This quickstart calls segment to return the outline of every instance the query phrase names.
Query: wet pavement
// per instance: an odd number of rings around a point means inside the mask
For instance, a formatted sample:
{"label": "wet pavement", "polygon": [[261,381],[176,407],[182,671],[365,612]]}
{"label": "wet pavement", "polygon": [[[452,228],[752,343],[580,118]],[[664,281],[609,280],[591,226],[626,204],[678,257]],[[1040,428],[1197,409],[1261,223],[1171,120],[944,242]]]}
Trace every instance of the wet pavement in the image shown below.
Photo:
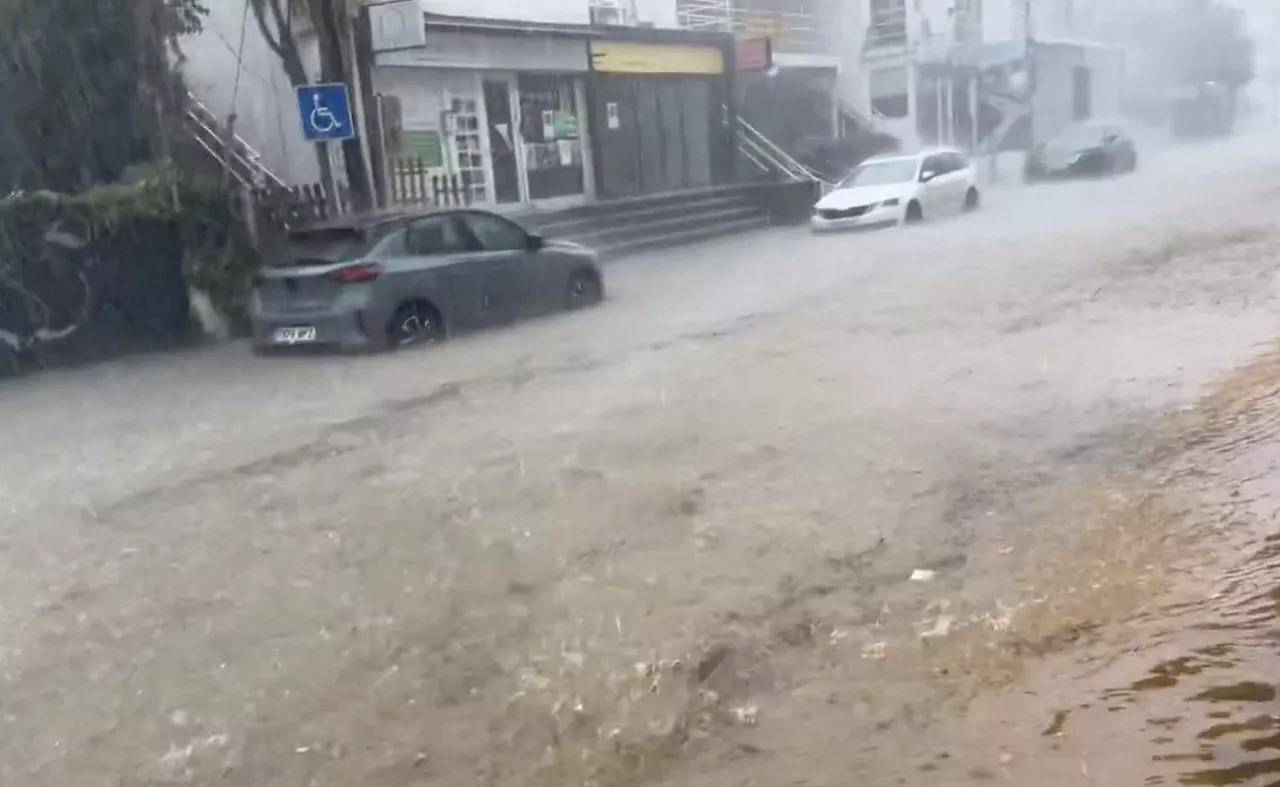
{"label": "wet pavement", "polygon": [[1143,172],[1120,181],[992,191],[980,215],[872,235],[814,237],[786,229],[629,261],[610,270],[611,300],[600,308],[391,357],[255,359],[236,346],[32,377],[0,389],[0,518],[0,783],[30,785],[531,785],[961,784],[1034,777],[1041,783],[1266,784],[1275,771],[1274,500],[1277,292],[1280,159],[1262,139],[1145,156]]}

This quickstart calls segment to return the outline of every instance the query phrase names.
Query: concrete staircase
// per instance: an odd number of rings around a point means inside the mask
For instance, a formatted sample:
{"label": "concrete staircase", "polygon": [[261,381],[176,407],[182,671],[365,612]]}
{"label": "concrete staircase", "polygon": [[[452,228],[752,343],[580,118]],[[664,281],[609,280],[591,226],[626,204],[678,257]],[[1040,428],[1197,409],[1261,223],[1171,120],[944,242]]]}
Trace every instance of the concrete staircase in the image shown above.
{"label": "concrete staircase", "polygon": [[607,260],[652,250],[680,246],[775,225],[798,223],[806,219],[818,194],[817,184],[812,181],[790,181],[786,182],[731,185],[611,201],[552,211],[527,211],[514,216],[528,229],[550,238],[576,241],[594,248]]}

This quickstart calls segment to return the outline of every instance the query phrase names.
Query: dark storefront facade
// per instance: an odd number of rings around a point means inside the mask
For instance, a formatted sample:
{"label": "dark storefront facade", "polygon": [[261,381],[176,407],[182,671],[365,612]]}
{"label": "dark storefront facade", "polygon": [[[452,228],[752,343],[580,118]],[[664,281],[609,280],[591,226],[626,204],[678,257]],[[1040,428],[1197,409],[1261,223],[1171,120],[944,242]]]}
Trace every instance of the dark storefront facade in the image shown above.
{"label": "dark storefront facade", "polygon": [[699,188],[727,181],[732,178],[732,88],[733,56],[732,37],[682,32],[611,29],[591,42],[591,69],[588,90],[598,194],[603,197],[623,197]]}

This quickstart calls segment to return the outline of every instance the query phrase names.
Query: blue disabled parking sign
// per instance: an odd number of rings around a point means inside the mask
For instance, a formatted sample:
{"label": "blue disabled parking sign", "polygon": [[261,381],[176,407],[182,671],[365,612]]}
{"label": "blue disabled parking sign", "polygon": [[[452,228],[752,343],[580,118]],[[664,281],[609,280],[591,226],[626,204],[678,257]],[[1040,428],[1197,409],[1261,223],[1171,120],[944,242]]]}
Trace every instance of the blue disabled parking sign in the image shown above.
{"label": "blue disabled parking sign", "polygon": [[296,88],[297,99],[304,136],[309,142],[323,142],[349,140],[356,136],[347,86],[339,83],[300,86]]}

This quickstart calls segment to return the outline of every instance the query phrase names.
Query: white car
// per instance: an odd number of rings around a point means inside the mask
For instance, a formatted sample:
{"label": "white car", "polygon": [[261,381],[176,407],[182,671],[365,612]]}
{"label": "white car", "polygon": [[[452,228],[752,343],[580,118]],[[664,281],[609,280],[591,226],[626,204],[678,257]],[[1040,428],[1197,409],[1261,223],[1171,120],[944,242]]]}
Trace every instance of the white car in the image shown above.
{"label": "white car", "polygon": [[975,169],[968,157],[959,150],[940,148],[912,154],[894,154],[872,157],[854,169],[815,205],[810,227],[816,231],[862,228],[866,229],[914,223],[941,215],[976,210],[981,204]]}

